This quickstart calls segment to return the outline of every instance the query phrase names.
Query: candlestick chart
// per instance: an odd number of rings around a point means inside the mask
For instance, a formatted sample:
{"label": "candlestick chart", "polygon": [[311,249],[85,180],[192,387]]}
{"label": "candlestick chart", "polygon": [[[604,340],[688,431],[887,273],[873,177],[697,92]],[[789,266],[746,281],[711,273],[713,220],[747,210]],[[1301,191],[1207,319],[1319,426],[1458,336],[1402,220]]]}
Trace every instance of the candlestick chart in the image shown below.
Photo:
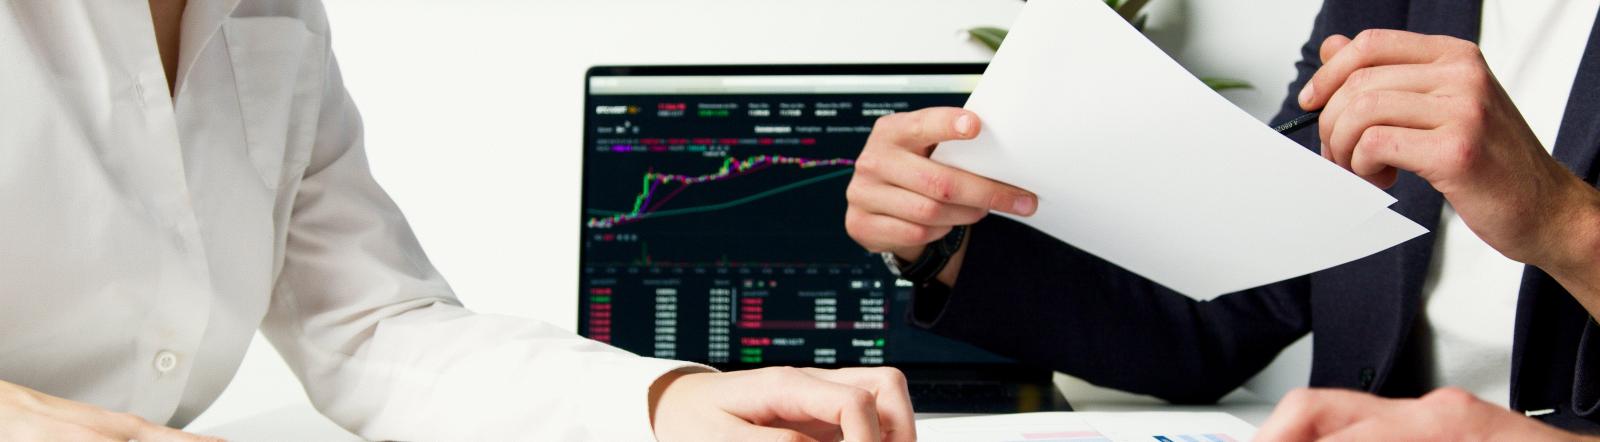
{"label": "candlestick chart", "polygon": [[[652,170],[645,172],[641,180],[641,191],[633,198],[632,207],[626,211],[586,210],[588,214],[596,216],[585,222],[588,227],[602,229],[638,222],[644,219],[694,214],[727,209],[799,189],[818,183],[849,176],[854,159],[842,158],[815,159],[775,155],[756,155],[744,159],[726,158],[714,172],[694,175],[659,172]],[[801,169],[830,169],[825,173],[807,177],[724,201],[695,206],[668,208],[667,204],[684,192],[692,188],[728,183],[742,177],[781,167]]]}

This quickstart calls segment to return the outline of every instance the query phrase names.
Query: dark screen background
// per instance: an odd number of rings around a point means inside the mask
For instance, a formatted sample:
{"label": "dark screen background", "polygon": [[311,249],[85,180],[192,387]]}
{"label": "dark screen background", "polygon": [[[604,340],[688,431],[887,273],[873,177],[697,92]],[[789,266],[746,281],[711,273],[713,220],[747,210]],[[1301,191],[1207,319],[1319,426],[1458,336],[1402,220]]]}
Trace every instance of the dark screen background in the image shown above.
{"label": "dark screen background", "polygon": [[589,95],[584,152],[580,333],[639,354],[730,367],[773,365],[839,366],[944,363],[997,364],[1010,361],[974,347],[930,334],[905,323],[911,289],[887,272],[880,260],[853,242],[843,230],[844,194],[854,162],[877,115],[935,106],[962,106],[967,94],[901,93],[891,94]]}

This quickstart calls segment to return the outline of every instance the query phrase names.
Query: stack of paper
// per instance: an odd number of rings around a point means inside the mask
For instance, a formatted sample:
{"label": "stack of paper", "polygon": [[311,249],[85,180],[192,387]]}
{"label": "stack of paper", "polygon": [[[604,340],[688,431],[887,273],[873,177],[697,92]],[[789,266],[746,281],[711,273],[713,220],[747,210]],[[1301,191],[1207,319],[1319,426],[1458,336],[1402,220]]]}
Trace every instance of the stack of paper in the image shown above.
{"label": "stack of paper", "polygon": [[926,442],[1100,442],[1123,441],[1168,442],[1246,442],[1254,437],[1255,427],[1229,414],[1218,412],[1144,412],[1118,413],[1094,412],[1049,412],[920,420],[916,423],[919,440]]}
{"label": "stack of paper", "polygon": [[1204,299],[1314,272],[1370,255],[1424,233],[1425,229],[1387,208],[1396,201],[1391,196],[1279,134],[1217,95],[1147,40],[1100,0],[1040,0],[1027,3],[966,106],[983,120],[982,134],[975,140],[942,144],[933,159],[1030,190],[1040,195],[1038,214],[1022,221],[1064,241],[1191,297]]}

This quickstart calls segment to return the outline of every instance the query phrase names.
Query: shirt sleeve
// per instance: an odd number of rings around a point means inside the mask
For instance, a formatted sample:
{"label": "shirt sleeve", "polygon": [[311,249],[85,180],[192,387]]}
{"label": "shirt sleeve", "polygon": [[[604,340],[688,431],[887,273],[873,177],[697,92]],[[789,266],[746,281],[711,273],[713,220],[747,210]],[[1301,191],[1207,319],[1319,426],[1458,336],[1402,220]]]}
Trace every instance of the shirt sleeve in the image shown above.
{"label": "shirt sleeve", "polygon": [[532,319],[474,313],[462,307],[444,280],[428,261],[400,211],[371,176],[363,146],[361,119],[341,80],[336,61],[330,54],[325,61],[326,71],[312,155],[294,196],[282,265],[262,330],[301,380],[316,409],[344,427],[371,440],[653,440],[646,402],[650,385],[663,374],[676,370],[711,370],[694,364],[641,357]]}

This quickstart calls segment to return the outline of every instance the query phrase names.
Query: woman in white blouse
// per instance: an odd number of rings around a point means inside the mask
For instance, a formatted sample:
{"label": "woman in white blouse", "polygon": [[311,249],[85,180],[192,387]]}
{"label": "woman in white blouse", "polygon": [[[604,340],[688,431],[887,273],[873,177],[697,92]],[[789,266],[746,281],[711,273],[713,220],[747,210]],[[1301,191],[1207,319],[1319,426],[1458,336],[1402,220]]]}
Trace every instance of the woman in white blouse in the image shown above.
{"label": "woman in white blouse", "polygon": [[722,374],[688,363],[639,357],[532,320],[471,313],[462,307],[425,257],[401,214],[368,173],[359,114],[342,84],[322,6],[317,0],[40,0],[9,0],[0,14],[0,208],[0,439],[185,440],[198,437],[176,430],[202,412],[229,383],[256,328],[263,330],[302,381],[318,410],[367,439],[536,440],[832,439],[912,440],[914,429],[903,377],[893,369],[827,370],[782,369]]}

